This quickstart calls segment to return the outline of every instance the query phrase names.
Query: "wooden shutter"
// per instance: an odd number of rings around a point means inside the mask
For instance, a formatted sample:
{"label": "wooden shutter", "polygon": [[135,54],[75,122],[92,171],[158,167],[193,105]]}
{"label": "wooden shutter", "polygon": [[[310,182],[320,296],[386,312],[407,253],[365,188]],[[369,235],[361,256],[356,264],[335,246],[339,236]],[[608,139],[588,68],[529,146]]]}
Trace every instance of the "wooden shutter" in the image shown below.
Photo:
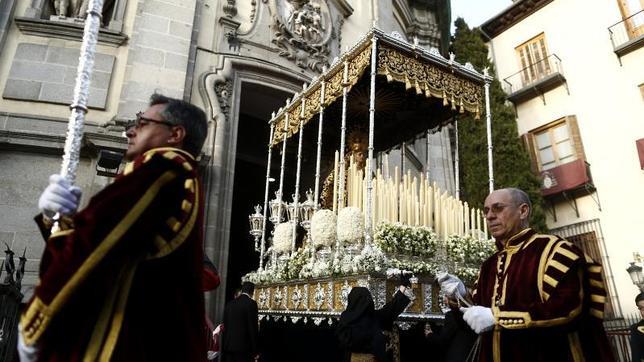
{"label": "wooden shutter", "polygon": [[529,153],[531,164],[531,169],[533,173],[537,174],[539,171],[539,167],[537,155],[535,150],[534,139],[534,135],[528,132],[521,136],[524,142],[526,149]]}
{"label": "wooden shutter", "polygon": [[570,133],[570,137],[573,143],[573,144],[577,158],[586,161],[585,154],[582,141],[579,130],[578,124],[575,115],[571,115],[566,117],[566,121]]}

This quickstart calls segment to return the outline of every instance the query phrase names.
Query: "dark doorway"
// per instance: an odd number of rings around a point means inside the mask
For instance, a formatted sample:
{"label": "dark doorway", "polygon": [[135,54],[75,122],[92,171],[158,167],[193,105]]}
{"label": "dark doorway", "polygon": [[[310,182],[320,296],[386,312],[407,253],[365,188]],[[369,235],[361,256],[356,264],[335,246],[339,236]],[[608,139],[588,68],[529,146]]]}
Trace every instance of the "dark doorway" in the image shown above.
{"label": "dark doorway", "polygon": [[[254,250],[254,240],[249,234],[248,216],[254,212],[253,208],[257,203],[263,207],[266,175],[267,150],[270,128],[268,122],[271,116],[271,112],[275,111],[285,104],[286,99],[294,95],[276,89],[252,83],[242,83],[241,92],[234,173],[233,194],[230,228],[230,236],[228,268],[226,272],[226,301],[232,299],[234,292],[241,284],[241,277],[245,274],[258,268],[259,264],[259,253]],[[271,174],[279,173],[280,157],[279,152],[274,149]]]}

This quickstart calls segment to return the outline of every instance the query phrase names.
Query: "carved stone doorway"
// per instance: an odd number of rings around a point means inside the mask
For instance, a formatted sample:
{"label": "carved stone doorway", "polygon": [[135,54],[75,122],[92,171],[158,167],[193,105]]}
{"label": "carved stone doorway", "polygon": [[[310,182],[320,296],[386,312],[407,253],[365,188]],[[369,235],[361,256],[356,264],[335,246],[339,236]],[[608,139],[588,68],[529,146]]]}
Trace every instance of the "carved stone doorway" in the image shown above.
{"label": "carved stone doorway", "polygon": [[[248,215],[254,212],[253,206],[259,203],[263,206],[266,175],[267,149],[270,128],[268,122],[272,112],[284,105],[286,99],[293,96],[292,94],[254,83],[242,83],[240,97],[234,172],[232,207],[230,225],[230,239],[227,269],[224,274],[226,278],[226,300],[230,300],[236,288],[240,287],[240,279],[242,275],[257,269],[259,262],[259,254],[254,249],[254,242],[249,233]],[[274,149],[271,174],[274,178],[278,179],[279,171],[279,150]]]}

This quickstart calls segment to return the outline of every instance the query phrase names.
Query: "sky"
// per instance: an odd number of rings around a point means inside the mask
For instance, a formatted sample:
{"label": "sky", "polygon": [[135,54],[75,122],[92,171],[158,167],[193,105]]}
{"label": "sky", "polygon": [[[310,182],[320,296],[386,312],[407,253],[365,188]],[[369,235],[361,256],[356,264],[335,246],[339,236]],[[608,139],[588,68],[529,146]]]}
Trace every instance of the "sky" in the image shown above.
{"label": "sky", "polygon": [[452,34],[454,30],[453,22],[459,17],[463,17],[470,28],[478,26],[499,13],[504,9],[512,4],[512,0],[451,0],[452,22]]}

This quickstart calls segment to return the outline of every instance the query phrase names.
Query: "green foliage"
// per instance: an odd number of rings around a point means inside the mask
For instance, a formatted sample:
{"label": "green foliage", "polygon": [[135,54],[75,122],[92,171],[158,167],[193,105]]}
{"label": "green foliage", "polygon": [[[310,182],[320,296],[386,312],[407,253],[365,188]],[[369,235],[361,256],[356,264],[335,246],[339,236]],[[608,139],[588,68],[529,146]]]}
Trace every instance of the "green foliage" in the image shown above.
{"label": "green foliage", "polygon": [[[516,187],[528,192],[533,204],[533,212],[530,225],[538,231],[546,231],[544,205],[538,178],[531,171],[529,155],[518,133],[513,107],[505,102],[506,95],[496,77],[490,86],[490,98],[492,121],[494,184],[495,188]],[[485,113],[482,109],[481,119],[476,120],[470,115],[458,117],[461,192],[462,198],[475,207],[481,208],[488,193],[488,169]],[[480,32],[470,28],[462,18],[458,18],[455,22],[456,31],[452,39],[451,50],[456,56],[456,61],[462,63],[469,62],[481,73],[487,66],[491,75],[495,73],[493,65],[488,58],[488,51]]]}
{"label": "green foliage", "polygon": [[437,235],[429,227],[419,226],[410,226],[399,223],[382,223],[378,227],[374,236],[375,244],[381,248],[383,252],[392,255],[400,254],[411,256],[418,256],[426,258],[431,258],[435,255],[439,240]]}

